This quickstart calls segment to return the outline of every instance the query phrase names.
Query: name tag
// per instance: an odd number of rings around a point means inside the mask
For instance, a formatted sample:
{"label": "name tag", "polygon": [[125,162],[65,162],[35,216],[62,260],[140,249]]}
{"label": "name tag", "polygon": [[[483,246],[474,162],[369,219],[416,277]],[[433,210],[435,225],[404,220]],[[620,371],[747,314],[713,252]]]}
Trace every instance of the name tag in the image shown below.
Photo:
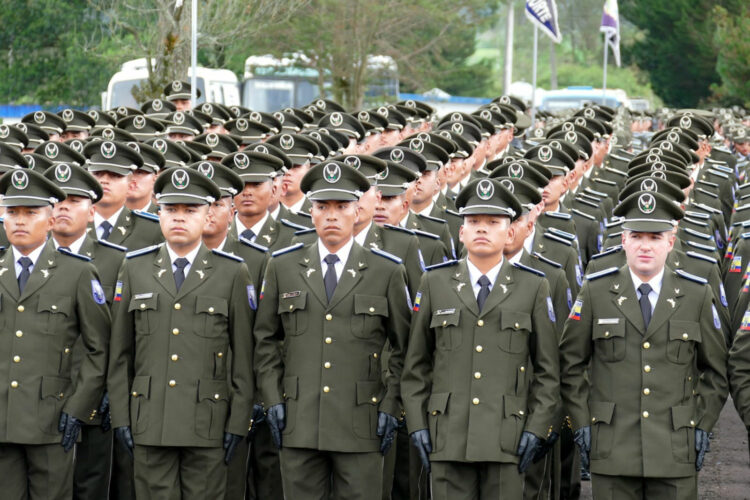
{"label": "name tag", "polygon": [[133,298],[136,300],[152,298],[153,297],[153,293],[143,293],[141,294],[136,294]]}
{"label": "name tag", "polygon": [[454,314],[456,310],[454,309],[456,308],[453,308],[449,309],[445,309],[437,310],[435,314],[436,315],[445,315]]}
{"label": "name tag", "polygon": [[285,299],[292,298],[300,296],[301,292],[302,291],[295,291],[291,292],[283,293],[281,296],[282,299]]}
{"label": "name tag", "polygon": [[620,320],[620,318],[599,318],[597,324],[602,325],[606,325],[619,324]]}

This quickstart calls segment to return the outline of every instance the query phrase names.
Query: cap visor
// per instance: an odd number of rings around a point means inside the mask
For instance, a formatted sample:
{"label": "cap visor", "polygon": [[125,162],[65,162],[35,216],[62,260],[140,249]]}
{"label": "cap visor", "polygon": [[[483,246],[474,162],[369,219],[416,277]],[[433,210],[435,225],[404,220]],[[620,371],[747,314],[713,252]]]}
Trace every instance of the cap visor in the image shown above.
{"label": "cap visor", "polygon": [[93,163],[89,163],[85,166],[89,172],[93,172],[104,171],[111,172],[120,175],[124,176],[130,174],[135,170],[125,167],[119,167],[108,164]]}
{"label": "cap visor", "polygon": [[675,227],[670,223],[662,221],[629,221],[627,220],[623,223],[622,228],[630,231],[641,232],[656,233],[670,231]]}
{"label": "cap visor", "polygon": [[329,200],[344,201],[359,201],[359,196],[352,192],[341,190],[322,189],[315,192],[308,193],[307,198],[314,201],[325,201]]}

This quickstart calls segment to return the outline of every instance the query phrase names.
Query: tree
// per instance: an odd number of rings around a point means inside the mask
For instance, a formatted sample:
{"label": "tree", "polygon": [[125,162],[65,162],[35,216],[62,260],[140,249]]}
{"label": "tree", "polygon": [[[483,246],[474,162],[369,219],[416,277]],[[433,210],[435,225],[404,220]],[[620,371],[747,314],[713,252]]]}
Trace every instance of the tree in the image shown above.
{"label": "tree", "polygon": [[715,46],[718,51],[717,70],[721,78],[721,85],[715,85],[712,89],[714,93],[714,100],[723,105],[731,105],[738,104],[750,108],[750,64],[750,40],[747,35],[750,31],[750,5],[745,4],[740,7],[741,11],[731,14],[725,7],[717,6],[712,10],[717,23],[717,30],[715,38]]}

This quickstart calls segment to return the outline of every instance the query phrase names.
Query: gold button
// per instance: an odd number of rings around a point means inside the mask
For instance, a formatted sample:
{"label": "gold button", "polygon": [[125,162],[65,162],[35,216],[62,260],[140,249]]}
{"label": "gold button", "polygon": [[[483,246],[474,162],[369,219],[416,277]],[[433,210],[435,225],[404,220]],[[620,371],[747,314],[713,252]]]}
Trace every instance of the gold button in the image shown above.
{"label": "gold button", "polygon": [[11,387],[13,388],[17,388],[19,384],[18,383],[18,382],[14,380],[14,381],[11,382]]}
{"label": "gold button", "polygon": [[645,395],[649,395],[650,393],[650,389],[648,388],[644,388],[643,390],[643,394]]}
{"label": "gold button", "polygon": [[376,397],[372,397],[371,400],[373,403],[377,403],[377,399]]}
{"label": "gold button", "polygon": [[519,410],[519,415],[523,416],[525,413],[523,410]]}
{"label": "gold button", "polygon": [[331,363],[327,361],[324,364],[324,368],[329,369],[331,367]]}
{"label": "gold button", "polygon": [[432,416],[437,416],[438,412],[436,411],[432,411]]}
{"label": "gold button", "polygon": [[180,303],[176,303],[175,305],[174,303],[174,308],[175,310],[179,310],[181,309],[181,305]]}
{"label": "gold button", "polygon": [[24,312],[24,308],[25,309],[23,305],[19,305],[17,308],[17,311],[20,312]]}
{"label": "gold button", "polygon": [[447,325],[447,321],[444,320],[442,324],[443,328],[444,327]]}
{"label": "gold button", "polygon": [[688,379],[688,381],[692,381],[692,376],[689,376]]}
{"label": "gold button", "polygon": [[218,352],[217,355],[218,358],[222,358],[223,356],[223,352]]}
{"label": "gold button", "polygon": [[220,395],[217,393],[214,394],[214,399],[216,400],[220,399]]}
{"label": "gold button", "polygon": [[23,332],[20,330],[19,330],[15,332],[16,337],[21,338],[23,336]]}
{"label": "gold button", "polygon": [[481,379],[481,373],[479,372],[475,372],[474,374],[474,378],[477,379]]}
{"label": "gold button", "polygon": [[610,333],[609,331],[605,331],[604,336],[607,337],[611,334]]}
{"label": "gold button", "polygon": [[474,405],[478,405],[480,402],[479,398],[473,398],[472,402]]}
{"label": "gold button", "polygon": [[21,361],[21,357],[19,355],[15,355],[13,358],[13,362],[15,363],[19,363]]}
{"label": "gold button", "polygon": [[694,426],[696,425],[694,420],[690,420],[690,426]]}
{"label": "gold button", "polygon": [[374,307],[370,307],[369,310],[370,313],[374,313],[375,311]]}
{"label": "gold button", "polygon": [[130,394],[134,397],[137,397],[138,393],[135,391],[134,391]]}
{"label": "gold button", "polygon": [[64,393],[60,392],[62,393],[59,393],[59,397],[61,400],[64,396]]}
{"label": "gold button", "polygon": [[373,357],[374,359],[378,359],[379,356],[377,352],[375,353],[373,353]]}
{"label": "gold button", "polygon": [[481,345],[477,345],[475,348],[476,352],[481,352],[483,351],[483,347]]}
{"label": "gold button", "polygon": [[683,333],[682,336],[682,338],[686,340],[688,339],[688,335],[687,333]]}
{"label": "gold button", "polygon": [[71,353],[70,352],[70,348],[69,347],[65,347],[64,349],[64,353],[67,354]]}
{"label": "gold button", "polygon": [[332,342],[332,338],[330,337],[326,337],[325,339],[325,343],[327,344],[331,344]]}
{"label": "gold button", "polygon": [[176,385],[176,381],[174,380],[170,380],[169,383],[168,383],[170,387],[175,387]]}
{"label": "gold button", "polygon": [[56,305],[52,305],[51,308],[53,310],[57,310],[57,306]]}
{"label": "gold button", "polygon": [[477,324],[480,328],[481,327],[484,325],[484,321],[480,319],[481,320],[478,320]]}
{"label": "gold button", "polygon": [[514,326],[516,329],[519,329],[520,327],[519,323],[515,323]]}
{"label": "gold button", "polygon": [[289,308],[290,311],[293,310],[294,306],[292,305],[290,305]]}
{"label": "gold button", "polygon": [[323,389],[324,393],[326,393],[330,392],[330,388],[328,386],[324,386]]}
{"label": "gold button", "polygon": [[649,349],[651,347],[649,342],[644,342],[643,344],[643,348],[645,349]]}
{"label": "gold button", "polygon": [[178,328],[174,328],[172,331],[172,334],[175,335],[179,335],[180,331]]}
{"label": "gold button", "polygon": [[525,372],[525,366],[522,366],[518,369],[522,372]]}
{"label": "gold button", "polygon": [[146,308],[146,304],[145,303],[141,303],[140,305],[140,309],[144,309]]}
{"label": "gold button", "polygon": [[648,418],[649,416],[649,412],[644,410],[642,414],[643,418]]}
{"label": "gold button", "polygon": [[209,313],[213,313],[215,311],[214,307],[209,307],[208,311]]}
{"label": "gold button", "polygon": [[172,356],[171,354],[171,360],[173,361],[177,361],[179,358],[177,354],[173,354]]}
{"label": "gold button", "polygon": [[326,314],[325,318],[327,321],[331,321],[333,317],[332,316],[330,313],[328,314]]}
{"label": "gold button", "polygon": [[651,369],[650,365],[646,365],[644,366],[644,370],[646,373],[650,373]]}
{"label": "gold button", "polygon": [[591,423],[595,423],[596,421],[596,417],[592,417],[591,421],[593,422]]}

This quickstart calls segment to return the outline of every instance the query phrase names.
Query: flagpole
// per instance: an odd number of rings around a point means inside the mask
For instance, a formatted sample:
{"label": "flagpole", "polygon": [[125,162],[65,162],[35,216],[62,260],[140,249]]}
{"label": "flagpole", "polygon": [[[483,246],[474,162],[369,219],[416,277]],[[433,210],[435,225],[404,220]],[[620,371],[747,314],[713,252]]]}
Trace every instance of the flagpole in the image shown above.
{"label": "flagpole", "polygon": [[608,34],[604,32],[604,43],[603,66],[603,73],[602,96],[602,104],[606,104],[607,75],[608,57],[608,44],[607,42]]}
{"label": "flagpole", "polygon": [[538,28],[536,24],[534,24],[533,51],[533,59],[532,92],[532,100],[531,107],[532,105],[531,124],[532,124],[529,130],[531,133],[535,127],[536,104],[535,101],[537,85],[537,68],[538,46]]}

